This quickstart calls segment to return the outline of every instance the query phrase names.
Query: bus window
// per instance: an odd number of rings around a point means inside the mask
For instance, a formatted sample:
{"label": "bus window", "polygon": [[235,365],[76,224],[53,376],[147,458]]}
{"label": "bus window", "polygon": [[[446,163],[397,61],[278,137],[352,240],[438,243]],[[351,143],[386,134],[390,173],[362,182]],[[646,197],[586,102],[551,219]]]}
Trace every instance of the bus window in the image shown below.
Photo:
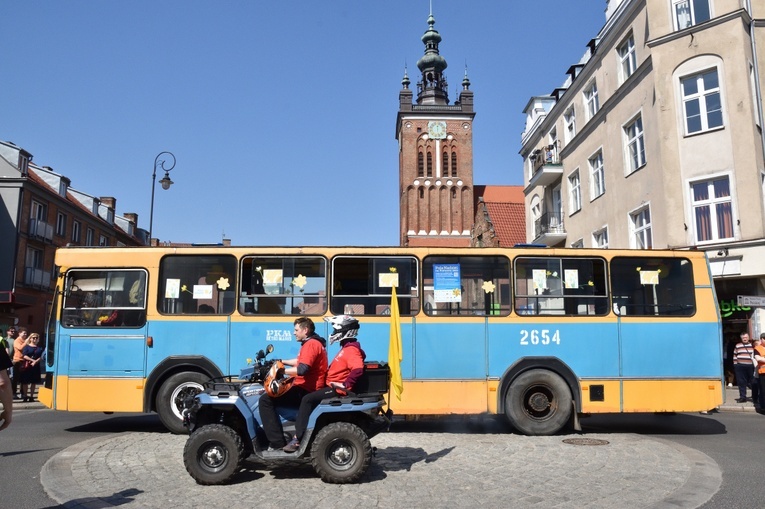
{"label": "bus window", "polygon": [[428,256],[423,263],[423,288],[424,310],[427,315],[494,315],[505,316],[510,314],[510,268],[508,259],[500,256]]}
{"label": "bus window", "polygon": [[520,257],[515,259],[515,311],[520,315],[606,315],[609,311],[606,278],[606,269],[605,260],[598,258],[584,258]]}
{"label": "bus window", "polygon": [[63,301],[62,324],[66,327],[117,326],[132,327],[141,327],[146,323],[145,303],[147,275],[144,270],[75,270],[67,271]]}
{"label": "bus window", "polygon": [[613,300],[621,315],[634,316],[691,316],[695,314],[695,300],[692,264],[688,259],[654,257],[650,258],[624,257],[616,257],[611,260],[610,266]]}
{"label": "bus window", "polygon": [[417,313],[419,306],[417,259],[413,257],[403,256],[398,257],[392,256],[368,257],[362,256],[337,256],[332,261],[332,296],[330,306],[332,314],[373,315],[390,315],[391,287],[395,285],[400,315],[409,316]]}
{"label": "bus window", "polygon": [[218,255],[170,255],[162,258],[160,262],[158,298],[157,308],[161,313],[174,315],[185,314],[231,314],[235,308],[236,258],[232,256]]}
{"label": "bus window", "polygon": [[246,315],[323,315],[327,308],[326,285],[326,260],[321,257],[259,256],[247,256],[242,259],[241,278],[241,291],[239,301],[239,312]]}

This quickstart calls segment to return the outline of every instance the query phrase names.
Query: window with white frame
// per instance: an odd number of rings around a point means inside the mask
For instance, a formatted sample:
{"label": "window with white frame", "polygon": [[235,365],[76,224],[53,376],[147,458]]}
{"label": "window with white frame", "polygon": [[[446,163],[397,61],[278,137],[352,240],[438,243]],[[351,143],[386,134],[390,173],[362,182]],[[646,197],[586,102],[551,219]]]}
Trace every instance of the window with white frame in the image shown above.
{"label": "window with white frame", "polygon": [[727,176],[691,183],[691,199],[692,203],[696,242],[704,242],[730,239],[734,238],[734,223],[729,178]]}
{"label": "window with white frame", "polygon": [[30,219],[45,222],[47,222],[47,206],[39,202],[33,200],[31,203],[30,212]]}
{"label": "window with white frame", "polygon": [[576,134],[576,123],[575,110],[573,105],[563,114],[566,140],[566,142],[571,141]]}
{"label": "window with white frame", "polygon": [[108,239],[106,236],[100,235],[99,238],[99,246],[104,247],[109,245]]}
{"label": "window with white frame", "polygon": [[559,164],[558,149],[558,141],[557,130],[556,128],[552,128],[549,134],[549,146],[548,146],[545,154],[546,162],[551,163]]}
{"label": "window with white frame", "polygon": [[619,45],[617,49],[620,65],[620,81],[623,82],[627,80],[635,71],[637,67],[634,36],[631,33],[628,38],[623,43]]}
{"label": "window with white frame", "polygon": [[594,232],[592,236],[593,240],[593,248],[601,248],[605,249],[608,248],[608,230],[607,226],[599,230]]}
{"label": "window with white frame", "polygon": [[713,129],[723,126],[723,118],[720,89],[717,68],[682,78],[681,83],[684,110],[686,133],[691,134]]}
{"label": "window with white frame", "polygon": [[591,199],[597,198],[605,193],[605,180],[603,158],[602,151],[598,151],[595,155],[588,160],[590,171],[591,193]]}
{"label": "window with white frame", "polygon": [[572,243],[570,247],[573,248],[584,248],[584,244],[583,239],[582,240],[581,238],[576,241]]}
{"label": "window with white frame", "polygon": [[86,238],[85,245],[88,246],[93,246],[94,244],[94,230],[91,228],[87,228],[86,233]]}
{"label": "window with white frame", "polygon": [[64,237],[66,233],[66,228],[67,216],[61,212],[57,213],[56,231],[56,235]]}
{"label": "window with white frame", "polygon": [[634,120],[626,125],[624,129],[626,148],[627,165],[628,173],[632,173],[646,164],[645,147],[643,132],[642,116],[638,115]]}
{"label": "window with white frame", "polygon": [[650,212],[650,207],[647,206],[639,210],[630,214],[630,225],[632,234],[631,245],[632,248],[641,249],[652,249],[652,232]]}
{"label": "window with white frame", "polygon": [[582,206],[581,193],[581,185],[579,171],[578,169],[569,175],[568,179],[569,187],[569,198],[570,204],[569,208],[572,214],[580,210]]}
{"label": "window with white frame", "polygon": [[71,241],[76,244],[79,244],[80,240],[81,230],[81,225],[79,221],[73,221],[73,223]]}
{"label": "window with white frame", "polygon": [[597,84],[594,79],[591,84],[585,89],[583,93],[585,110],[587,115],[587,120],[589,120],[598,112],[599,108],[599,102]]}
{"label": "window with white frame", "polygon": [[703,22],[709,20],[711,16],[710,9],[710,0],[673,0],[673,13],[676,30],[682,30]]}

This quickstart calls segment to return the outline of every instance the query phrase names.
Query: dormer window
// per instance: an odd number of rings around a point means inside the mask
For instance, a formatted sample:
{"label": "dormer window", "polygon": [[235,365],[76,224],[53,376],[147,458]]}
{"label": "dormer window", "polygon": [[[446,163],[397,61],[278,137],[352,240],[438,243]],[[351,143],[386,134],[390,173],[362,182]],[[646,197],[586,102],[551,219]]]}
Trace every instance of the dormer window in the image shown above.
{"label": "dormer window", "polygon": [[24,177],[28,175],[28,168],[30,159],[27,155],[20,151],[19,156],[19,168],[20,174]]}

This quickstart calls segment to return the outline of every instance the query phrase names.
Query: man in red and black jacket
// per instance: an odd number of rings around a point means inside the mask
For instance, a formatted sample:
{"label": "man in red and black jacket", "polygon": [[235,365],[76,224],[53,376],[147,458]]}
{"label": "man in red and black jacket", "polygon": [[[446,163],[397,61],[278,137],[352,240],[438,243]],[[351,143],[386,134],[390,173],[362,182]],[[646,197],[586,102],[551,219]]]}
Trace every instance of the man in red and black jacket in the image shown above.
{"label": "man in red and black jacket", "polygon": [[310,415],[323,399],[335,396],[344,396],[353,389],[356,381],[363,375],[365,354],[356,338],[360,326],[358,320],[348,315],[324,318],[333,328],[333,332],[329,337],[330,345],[340,340],[341,349],[331,363],[326,379],[327,387],[316,391],[302,398],[295,423],[295,434],[292,440],[282,449],[286,452],[296,452],[300,447],[300,443],[306,430]]}
{"label": "man in red and black jacket", "polygon": [[263,428],[272,449],[284,448],[285,444],[284,434],[280,419],[275,408],[276,404],[286,407],[298,407],[305,396],[324,387],[327,373],[327,365],[326,340],[315,333],[315,326],[312,320],[306,317],[299,317],[294,322],[294,331],[297,341],[301,342],[301,347],[297,358],[281,361],[286,365],[285,375],[295,377],[292,387],[282,395],[277,398],[272,398],[266,394],[262,395],[259,401],[259,411]]}

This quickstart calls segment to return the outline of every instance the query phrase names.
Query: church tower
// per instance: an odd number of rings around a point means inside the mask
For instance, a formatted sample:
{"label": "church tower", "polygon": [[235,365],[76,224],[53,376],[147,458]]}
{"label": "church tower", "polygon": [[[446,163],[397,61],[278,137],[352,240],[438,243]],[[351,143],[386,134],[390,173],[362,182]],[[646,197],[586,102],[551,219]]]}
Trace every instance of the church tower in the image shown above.
{"label": "church tower", "polygon": [[439,53],[440,34],[434,28],[435,20],[431,12],[427,21],[428,28],[421,39],[425,46],[425,53],[416,64],[421,74],[417,86],[417,99],[413,104],[413,92],[409,87],[410,81],[405,70],[399,97],[400,102],[396,125],[396,137],[399,149],[400,246],[469,246],[474,217],[472,131],[474,115],[472,93],[466,69],[458,99],[454,104],[449,104],[447,79],[444,73],[448,63]]}

